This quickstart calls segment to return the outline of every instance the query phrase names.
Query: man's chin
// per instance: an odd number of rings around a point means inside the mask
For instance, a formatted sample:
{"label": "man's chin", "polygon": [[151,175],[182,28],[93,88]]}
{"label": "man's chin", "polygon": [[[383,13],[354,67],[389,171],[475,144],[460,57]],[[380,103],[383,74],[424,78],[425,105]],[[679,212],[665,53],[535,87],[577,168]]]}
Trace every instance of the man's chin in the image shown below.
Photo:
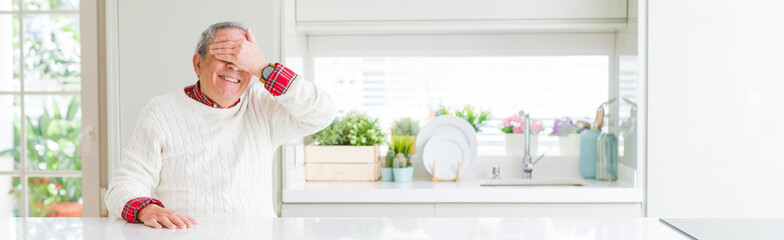
{"label": "man's chin", "polygon": [[242,88],[242,90],[238,89],[225,89],[222,92],[221,96],[225,99],[230,99],[235,101],[241,97],[244,92]]}

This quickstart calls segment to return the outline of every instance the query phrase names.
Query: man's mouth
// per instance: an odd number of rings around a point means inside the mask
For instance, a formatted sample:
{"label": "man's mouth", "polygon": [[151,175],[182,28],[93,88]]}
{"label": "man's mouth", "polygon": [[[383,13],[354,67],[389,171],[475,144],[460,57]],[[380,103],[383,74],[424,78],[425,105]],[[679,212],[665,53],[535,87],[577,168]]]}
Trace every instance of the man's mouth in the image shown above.
{"label": "man's mouth", "polygon": [[240,81],[241,80],[229,77],[223,76],[218,76],[222,79],[233,83],[239,83]]}

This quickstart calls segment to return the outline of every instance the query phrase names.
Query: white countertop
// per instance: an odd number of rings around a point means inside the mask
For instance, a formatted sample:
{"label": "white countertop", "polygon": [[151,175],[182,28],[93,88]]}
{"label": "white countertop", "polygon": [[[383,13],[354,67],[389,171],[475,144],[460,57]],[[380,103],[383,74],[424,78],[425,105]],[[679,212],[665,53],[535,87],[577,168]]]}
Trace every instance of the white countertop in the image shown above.
{"label": "white countertop", "polygon": [[531,187],[481,187],[479,182],[487,180],[464,180],[460,182],[434,182],[426,178],[418,178],[409,183],[382,182],[305,182],[289,183],[283,190],[283,203],[460,203],[464,202],[479,203],[540,203],[544,202],[553,203],[640,203],[643,199],[642,189],[624,185],[618,182],[598,182],[594,180],[586,180],[589,186],[568,186],[546,187],[541,186]]}
{"label": "white countertop", "polygon": [[673,227],[696,239],[726,239],[730,240],[739,239],[753,239],[757,240],[772,239],[781,239],[784,234],[784,219],[773,219],[725,218],[715,219],[697,218],[662,218],[662,222],[672,226]]}
{"label": "white countertop", "polygon": [[[433,182],[430,175],[416,158],[411,162],[414,166],[414,181],[408,183],[386,182],[308,182],[304,180],[304,166],[294,166],[293,160],[288,161],[284,169],[286,175],[282,191],[282,203],[642,203],[644,197],[643,190],[638,181],[639,177],[635,170],[625,166],[619,166],[619,181],[609,182],[585,180],[589,186],[530,187],[479,187],[480,182],[490,180],[492,166],[500,166],[502,180],[523,179],[522,164],[519,159],[507,156],[493,157],[486,156],[473,162],[469,171],[467,171],[460,182]],[[533,179],[582,179],[579,173],[579,165],[577,157],[546,156],[536,165]],[[285,155],[295,155],[292,149],[287,149]]]}
{"label": "white countertop", "polygon": [[203,219],[191,229],[153,229],[140,224],[131,224],[118,219],[112,220],[105,218],[0,218],[0,239],[193,239],[604,239],[608,240],[621,239],[690,239],[684,235],[661,222],[656,218],[272,218],[250,219]]}

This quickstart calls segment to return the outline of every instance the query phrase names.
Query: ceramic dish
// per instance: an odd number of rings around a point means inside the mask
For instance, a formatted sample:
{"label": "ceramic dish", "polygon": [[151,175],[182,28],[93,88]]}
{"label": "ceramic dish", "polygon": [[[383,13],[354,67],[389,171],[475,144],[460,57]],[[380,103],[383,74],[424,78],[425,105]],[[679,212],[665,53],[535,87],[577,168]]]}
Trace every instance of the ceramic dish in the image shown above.
{"label": "ceramic dish", "polygon": [[458,162],[461,162],[461,172],[464,173],[471,161],[470,151],[462,133],[455,131],[444,131],[437,135],[430,138],[425,144],[422,153],[422,159],[425,169],[433,176],[433,163],[435,162],[436,173],[435,177],[443,179],[456,178]]}
{"label": "ceramic dish", "polygon": [[[453,116],[443,115],[435,118],[426,124],[419,133],[416,140],[415,149],[423,149],[424,145],[430,138],[443,131],[458,131],[464,135],[470,151],[470,160],[473,161],[477,155],[477,137],[476,133],[471,125],[463,119]],[[418,151],[417,156],[418,154],[421,160],[421,151]],[[462,166],[467,167],[465,163]]]}

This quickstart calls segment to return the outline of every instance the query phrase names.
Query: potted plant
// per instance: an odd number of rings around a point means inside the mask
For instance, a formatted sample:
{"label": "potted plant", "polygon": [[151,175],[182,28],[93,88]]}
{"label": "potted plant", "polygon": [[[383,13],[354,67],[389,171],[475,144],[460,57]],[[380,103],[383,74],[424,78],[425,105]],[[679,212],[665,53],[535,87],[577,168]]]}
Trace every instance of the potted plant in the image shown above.
{"label": "potted plant", "polygon": [[409,117],[406,117],[393,122],[393,125],[391,129],[391,134],[399,136],[417,136],[420,129],[419,122],[414,120]]}
{"label": "potted plant", "polygon": [[563,117],[554,120],[553,131],[548,135],[553,136],[558,136],[559,140],[559,144],[560,152],[562,156],[577,156],[579,153],[580,139],[579,134],[583,129],[579,127],[568,117]]}
{"label": "potted plant", "polygon": [[305,176],[307,181],[374,181],[380,178],[380,168],[383,161],[379,159],[379,145],[383,143],[385,135],[382,131],[377,118],[373,118],[363,113],[351,112],[342,118],[335,119],[328,127],[311,136],[318,144],[305,146]]}
{"label": "potted plant", "polygon": [[[385,165],[381,169],[382,181],[394,181],[395,179],[393,171],[394,163],[396,154],[400,152],[400,147],[405,143],[395,144],[398,139],[398,136],[411,137],[412,141],[409,145],[410,149],[404,154],[410,161],[410,155],[414,152],[413,145],[415,142],[415,137],[419,132],[420,128],[418,122],[410,118],[404,118],[394,122],[391,129],[392,139],[385,161]],[[396,151],[395,146],[399,146]]]}
{"label": "potted plant", "polygon": [[481,132],[481,128],[485,125],[488,120],[492,118],[490,111],[482,110],[476,111],[473,106],[469,105],[464,106],[463,109],[452,110],[442,105],[439,108],[437,115],[451,115],[456,116],[462,118],[472,125],[472,126],[476,132]]}
{"label": "potted plant", "polygon": [[415,136],[398,136],[392,135],[391,147],[395,154],[394,158],[392,162],[392,168],[395,182],[408,182],[412,181],[413,175],[413,167],[410,161],[410,157],[413,152],[413,147],[415,143]]}
{"label": "potted plant", "polygon": [[[524,148],[525,144],[524,135],[524,118],[519,115],[513,115],[506,118],[501,122],[500,130],[505,133],[505,142],[507,155],[516,156],[520,156],[524,155]],[[538,147],[538,133],[545,131],[542,122],[534,118],[530,118],[531,126],[529,127],[530,137],[529,135],[531,156],[536,156]]]}

